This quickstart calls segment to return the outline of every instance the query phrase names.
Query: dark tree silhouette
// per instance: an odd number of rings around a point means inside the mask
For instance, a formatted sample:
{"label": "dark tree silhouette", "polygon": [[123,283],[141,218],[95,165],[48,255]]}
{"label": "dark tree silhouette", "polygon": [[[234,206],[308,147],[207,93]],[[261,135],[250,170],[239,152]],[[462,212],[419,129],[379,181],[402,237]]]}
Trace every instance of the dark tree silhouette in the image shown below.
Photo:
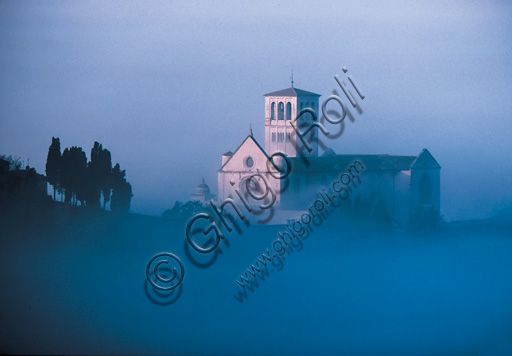
{"label": "dark tree silhouette", "polygon": [[192,216],[199,212],[201,212],[205,210],[204,206],[198,201],[190,201],[184,204],[176,200],[174,207],[165,211],[162,215],[163,218],[168,219],[187,218]]}
{"label": "dark tree silhouette", "polygon": [[21,170],[22,165],[23,167],[23,162],[22,162],[20,157],[8,156],[4,155],[0,155],[0,158],[5,160],[5,161],[9,162],[9,169],[12,170]]}
{"label": "dark tree silhouette", "polygon": [[110,200],[112,181],[112,172],[111,155],[109,151],[103,148],[101,144],[97,142],[94,142],[94,146],[91,150],[91,159],[88,164],[87,199],[87,206],[98,208],[100,207],[100,193],[102,194],[104,203],[103,206],[105,209],[106,203]]}
{"label": "dark tree silhouette", "polygon": [[112,183],[113,187],[114,187],[125,179],[126,172],[125,170],[121,170],[120,167],[119,163],[117,163],[112,170]]}
{"label": "dark tree silhouette", "polygon": [[112,212],[121,213],[128,213],[130,208],[131,198],[133,196],[132,192],[132,188],[130,184],[126,181],[125,176],[125,170],[121,170],[118,162],[112,170],[112,194],[110,206]]}
{"label": "dark tree silhouette", "polygon": [[125,179],[126,171],[121,169],[118,163],[113,169],[110,150],[104,149],[99,142],[94,142],[88,163],[85,152],[79,147],[66,148],[60,155],[60,139],[52,137],[52,143],[49,149],[46,167],[48,181],[54,186],[54,200],[56,191],[63,192],[65,202],[75,206],[79,200],[82,206],[93,208],[101,208],[101,196],[103,196],[103,206],[105,210],[107,202],[111,201],[111,210],[118,212],[129,212],[132,194],[132,187]]}
{"label": "dark tree silhouette", "polygon": [[112,185],[112,170],[111,153],[107,149],[103,149],[100,154],[100,170],[101,174],[100,185],[101,192],[103,196],[103,208],[106,209],[106,204],[110,201]]}
{"label": "dark tree silhouette", "polygon": [[86,195],[87,187],[86,183],[87,177],[87,159],[85,153],[81,148],[74,146],[69,149],[67,147],[62,154],[61,169],[61,183],[65,191],[65,201],[73,204],[72,199],[73,197],[75,206],[78,199],[83,205]]}
{"label": "dark tree silhouette", "polygon": [[23,182],[23,192],[25,201],[32,203],[36,202],[38,200],[39,194],[37,186],[37,177],[36,170],[26,165],[26,170],[27,174]]}
{"label": "dark tree silhouette", "polygon": [[87,166],[87,207],[96,208],[100,208],[100,189],[102,176],[101,167],[101,157],[102,145],[95,141],[90,155],[91,159]]}
{"label": "dark tree silhouette", "polygon": [[172,218],[177,218],[182,216],[181,209],[182,202],[176,201],[173,207],[173,208],[165,210],[162,215],[163,218],[171,219]]}
{"label": "dark tree silhouette", "polygon": [[72,182],[73,176],[71,170],[71,156],[70,151],[67,147],[63,152],[62,156],[61,165],[61,185],[65,195],[65,203],[72,202],[73,191],[72,193]]}
{"label": "dark tree silhouette", "polygon": [[53,199],[56,200],[56,192],[60,187],[60,175],[61,157],[60,139],[52,137],[52,142],[49,148],[46,165],[46,174],[48,182],[53,186]]}

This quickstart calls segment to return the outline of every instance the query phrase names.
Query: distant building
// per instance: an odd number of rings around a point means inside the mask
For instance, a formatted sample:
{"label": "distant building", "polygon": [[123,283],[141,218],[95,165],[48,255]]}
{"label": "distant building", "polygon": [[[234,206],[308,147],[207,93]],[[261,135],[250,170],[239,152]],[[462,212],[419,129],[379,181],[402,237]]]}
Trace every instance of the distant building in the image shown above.
{"label": "distant building", "polygon": [[206,205],[211,199],[215,199],[216,197],[215,195],[211,194],[209,186],[206,184],[204,178],[202,178],[202,182],[196,187],[196,189],[195,193],[191,194],[190,199],[190,201],[199,201],[201,204]]}
{"label": "distant building", "polygon": [[[428,150],[424,149],[416,156],[394,156],[383,154],[374,155],[336,154],[331,148],[318,157],[318,129],[315,125],[308,134],[308,140],[311,146],[311,152],[307,152],[290,123],[303,108],[311,108],[318,118],[319,99],[320,95],[291,87],[265,95],[265,149],[253,138],[252,129],[234,153],[230,151],[222,155],[222,165],[218,172],[218,201],[221,202],[228,198],[240,201],[237,190],[247,178],[258,172],[269,173],[274,165],[269,164],[269,156],[276,152],[280,152],[286,155],[292,166],[290,175],[285,182],[274,179],[268,181],[274,191],[278,192],[274,206],[277,211],[272,221],[277,223],[300,216],[300,212],[306,210],[321,189],[325,187],[355,160],[360,160],[366,166],[361,176],[362,183],[349,200],[352,205],[359,204],[364,206],[371,215],[377,208],[385,210],[396,224],[403,225],[414,210],[419,206],[431,206],[440,212],[440,166]],[[309,114],[304,114],[298,121],[299,127],[309,127],[314,118]],[[203,196],[198,186],[198,198]],[[194,200],[209,201],[203,198]],[[285,190],[283,184],[287,185]]]}

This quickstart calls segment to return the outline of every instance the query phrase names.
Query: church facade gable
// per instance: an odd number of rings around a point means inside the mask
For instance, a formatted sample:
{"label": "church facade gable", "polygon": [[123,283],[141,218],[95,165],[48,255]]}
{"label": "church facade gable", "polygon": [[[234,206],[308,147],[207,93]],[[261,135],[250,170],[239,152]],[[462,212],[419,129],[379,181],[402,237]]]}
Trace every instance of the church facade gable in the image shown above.
{"label": "church facade gable", "polygon": [[267,155],[253,137],[249,135],[225,163],[220,170],[223,172],[246,172],[267,171],[267,163],[269,159]]}
{"label": "church facade gable", "polygon": [[[272,188],[275,193],[279,188],[279,181],[270,177],[269,172],[273,172],[275,177],[276,169],[270,161],[269,157],[253,137],[251,132],[234,153],[226,161],[218,172],[218,184],[219,192],[218,197],[220,201],[230,198],[237,200],[238,194],[242,194],[246,192],[245,185],[248,178],[260,173],[266,178],[266,183]],[[255,183],[259,180],[255,178],[251,183]],[[258,183],[263,184],[263,182]]]}

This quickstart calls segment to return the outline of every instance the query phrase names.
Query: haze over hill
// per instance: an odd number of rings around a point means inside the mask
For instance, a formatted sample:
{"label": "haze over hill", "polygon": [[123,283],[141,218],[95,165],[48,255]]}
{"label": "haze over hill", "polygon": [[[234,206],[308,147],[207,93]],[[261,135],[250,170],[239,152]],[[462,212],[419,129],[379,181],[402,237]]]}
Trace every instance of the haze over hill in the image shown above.
{"label": "haze over hill", "polygon": [[503,154],[512,151],[510,117],[512,113],[510,52],[511,48],[510,3],[505,1],[444,2],[404,1],[342,3],[329,1],[314,3],[281,2],[271,6],[225,1],[213,7],[197,2],[153,2],[149,5],[135,2],[4,2],[0,3],[0,47],[5,55],[0,58],[0,153],[20,156],[39,172],[44,172],[46,153],[52,137],[61,137],[63,147],[76,145],[87,149],[97,140],[118,156],[134,189],[133,212],[159,215],[177,200],[187,200],[203,175],[214,192],[222,153],[236,148],[252,123],[256,139],[263,139],[263,93],[289,87],[292,68],[296,87],[322,94],[321,102],[338,87],[333,78],[345,65],[366,94],[362,114],[346,125],[343,136],[328,143],[338,153],[386,153],[400,155],[415,155],[427,147],[441,164],[442,212],[448,220],[486,217],[512,201],[512,190],[502,188],[512,185],[512,162],[503,158]]}

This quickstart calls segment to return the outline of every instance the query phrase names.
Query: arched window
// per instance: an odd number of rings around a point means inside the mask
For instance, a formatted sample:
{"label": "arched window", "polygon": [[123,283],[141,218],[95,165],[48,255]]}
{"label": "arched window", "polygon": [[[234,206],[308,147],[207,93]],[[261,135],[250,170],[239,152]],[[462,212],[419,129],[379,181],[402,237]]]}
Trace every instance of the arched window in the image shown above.
{"label": "arched window", "polygon": [[432,202],[431,187],[431,182],[429,176],[425,173],[424,173],[420,180],[419,187],[419,204],[431,204]]}
{"label": "arched window", "polygon": [[278,106],[278,120],[284,120],[284,103],[280,102]]}
{"label": "arched window", "polygon": [[291,120],[291,110],[292,112],[291,104],[289,101],[286,105],[286,120]]}
{"label": "arched window", "polygon": [[271,109],[270,120],[275,120],[275,102],[272,102],[271,105]]}

